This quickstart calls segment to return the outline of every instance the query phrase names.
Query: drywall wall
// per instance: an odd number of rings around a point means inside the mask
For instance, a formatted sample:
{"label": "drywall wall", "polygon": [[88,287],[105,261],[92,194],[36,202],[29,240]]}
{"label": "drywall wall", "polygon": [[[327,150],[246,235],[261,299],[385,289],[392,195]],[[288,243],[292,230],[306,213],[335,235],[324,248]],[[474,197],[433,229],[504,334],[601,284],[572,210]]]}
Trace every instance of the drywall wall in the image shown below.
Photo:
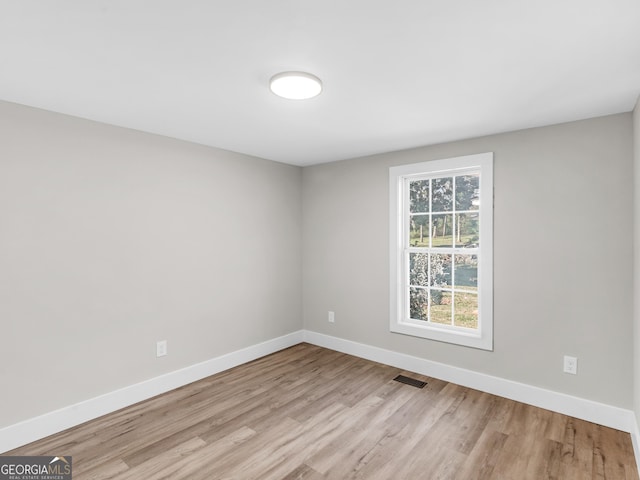
{"label": "drywall wall", "polygon": [[[547,127],[538,128],[304,168],[303,174],[303,304],[305,329],[314,331],[625,408],[632,407],[632,321],[633,235],[632,216],[633,188],[632,119],[629,113]],[[494,153],[494,352],[489,352],[389,332],[389,229],[388,168],[392,166],[490,151]],[[564,354],[578,357],[578,376],[561,372]],[[335,311],[335,323],[327,323],[328,310]]]}
{"label": "drywall wall", "polygon": [[[0,375],[2,386],[0,428],[10,424],[300,329],[301,321],[301,168],[7,103],[0,102]],[[155,358],[156,340],[168,340],[168,357]]]}
{"label": "drywall wall", "polygon": [[640,428],[640,96],[632,113],[633,123],[633,144],[634,166],[634,276],[633,287],[634,309],[633,331],[634,361],[633,379],[634,393],[634,408],[636,419]]}

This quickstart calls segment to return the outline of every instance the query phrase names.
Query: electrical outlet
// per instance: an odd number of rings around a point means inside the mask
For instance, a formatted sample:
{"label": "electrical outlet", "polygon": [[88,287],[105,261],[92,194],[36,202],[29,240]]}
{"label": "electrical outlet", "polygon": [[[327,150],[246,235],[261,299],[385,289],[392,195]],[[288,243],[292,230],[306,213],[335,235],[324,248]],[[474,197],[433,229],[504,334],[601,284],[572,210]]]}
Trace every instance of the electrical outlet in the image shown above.
{"label": "electrical outlet", "polygon": [[564,372],[566,373],[573,374],[577,374],[577,366],[578,360],[576,357],[568,356],[564,356]]}
{"label": "electrical outlet", "polygon": [[328,311],[328,322],[333,323],[335,323],[335,312],[331,311]]}
{"label": "electrical outlet", "polygon": [[164,340],[162,341],[158,341],[156,345],[156,355],[157,357],[166,356],[167,354],[167,342],[168,341]]}

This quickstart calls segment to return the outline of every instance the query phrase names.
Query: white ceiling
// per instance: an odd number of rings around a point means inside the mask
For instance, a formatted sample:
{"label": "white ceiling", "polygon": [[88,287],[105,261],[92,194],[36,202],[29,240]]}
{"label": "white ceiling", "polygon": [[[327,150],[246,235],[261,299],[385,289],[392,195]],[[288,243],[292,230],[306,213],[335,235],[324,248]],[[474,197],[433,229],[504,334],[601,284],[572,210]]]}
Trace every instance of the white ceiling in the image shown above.
{"label": "white ceiling", "polygon": [[[475,136],[630,111],[640,91],[640,0],[339,0],[0,0],[0,99],[298,165],[307,165]],[[305,70],[322,78],[325,91],[317,98],[305,101],[283,100],[268,91],[269,77],[284,70]]]}

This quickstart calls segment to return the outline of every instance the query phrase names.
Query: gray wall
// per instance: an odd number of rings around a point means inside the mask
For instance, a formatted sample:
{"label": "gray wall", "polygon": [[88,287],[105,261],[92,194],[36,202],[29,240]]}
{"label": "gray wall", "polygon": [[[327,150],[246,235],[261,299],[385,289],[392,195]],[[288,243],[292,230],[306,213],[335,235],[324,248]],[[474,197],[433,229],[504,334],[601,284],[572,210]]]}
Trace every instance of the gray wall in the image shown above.
{"label": "gray wall", "polygon": [[[489,374],[625,408],[632,408],[632,376],[633,182],[632,119],[630,113],[559,125],[515,132],[304,168],[303,173],[303,310],[306,329]],[[494,283],[494,353],[396,334],[389,333],[388,268],[388,167],[393,166],[488,151],[495,152]],[[564,353],[579,357],[578,375],[574,376],[561,372]],[[327,310],[336,311],[336,324],[327,323]]]}
{"label": "gray wall", "polygon": [[634,314],[633,327],[634,349],[634,409],[637,421],[640,427],[640,96],[633,112],[633,139],[634,161],[634,273]]}
{"label": "gray wall", "polygon": [[[224,151],[11,104],[0,102],[0,377],[2,384],[0,428],[101,394],[297,330],[301,328],[301,169]],[[168,339],[169,356],[156,359],[155,341]]]}

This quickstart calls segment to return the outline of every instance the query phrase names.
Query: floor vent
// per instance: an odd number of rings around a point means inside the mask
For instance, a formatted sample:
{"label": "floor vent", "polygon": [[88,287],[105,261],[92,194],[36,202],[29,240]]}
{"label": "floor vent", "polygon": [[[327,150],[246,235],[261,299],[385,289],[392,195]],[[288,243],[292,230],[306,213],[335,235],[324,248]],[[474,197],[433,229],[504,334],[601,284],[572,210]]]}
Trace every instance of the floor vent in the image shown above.
{"label": "floor vent", "polygon": [[401,375],[399,375],[393,379],[396,381],[419,388],[422,388],[427,385],[427,382],[425,382],[415,379]]}

